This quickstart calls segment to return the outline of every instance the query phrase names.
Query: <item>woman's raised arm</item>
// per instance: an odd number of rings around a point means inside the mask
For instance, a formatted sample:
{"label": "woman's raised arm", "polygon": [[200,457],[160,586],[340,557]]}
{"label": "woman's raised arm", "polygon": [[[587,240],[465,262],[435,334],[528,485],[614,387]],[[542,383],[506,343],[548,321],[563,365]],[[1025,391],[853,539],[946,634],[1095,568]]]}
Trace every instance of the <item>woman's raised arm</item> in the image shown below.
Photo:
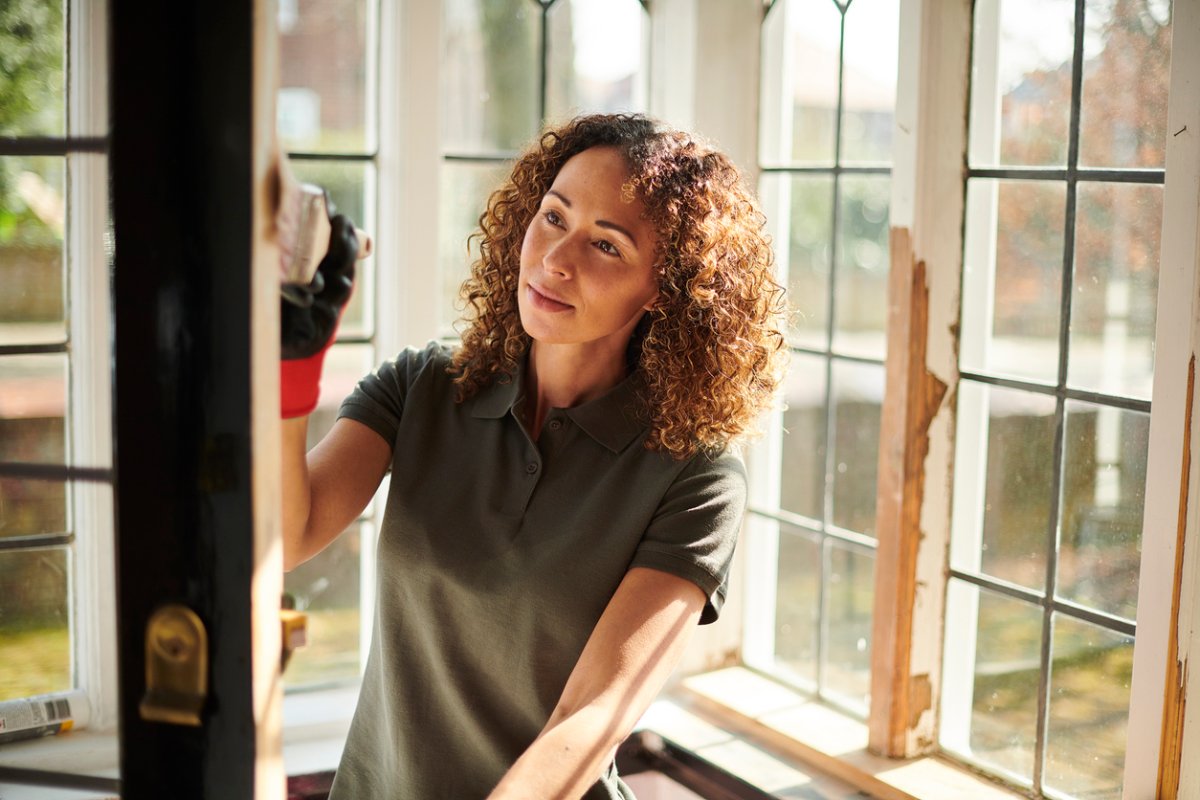
{"label": "woman's raised arm", "polygon": [[378,488],[390,464],[391,448],[382,437],[363,424],[347,419],[339,419],[330,431],[310,452],[306,453],[307,416],[284,420],[282,424],[282,472],[284,568],[290,570],[320,552],[360,514]]}

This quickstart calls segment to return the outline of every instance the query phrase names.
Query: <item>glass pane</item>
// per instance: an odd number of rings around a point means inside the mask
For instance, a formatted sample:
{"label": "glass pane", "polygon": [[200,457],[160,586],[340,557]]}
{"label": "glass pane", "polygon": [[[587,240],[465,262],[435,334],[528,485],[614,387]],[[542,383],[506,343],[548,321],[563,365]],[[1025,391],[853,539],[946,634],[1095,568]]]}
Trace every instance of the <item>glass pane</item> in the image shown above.
{"label": "glass pane", "polygon": [[317,408],[312,412],[308,428],[308,448],[314,447],[335,423],[342,401],[353,391],[359,380],[374,368],[378,362],[372,345],[351,345],[337,344],[328,351],[324,364]]}
{"label": "glass pane", "polygon": [[1074,294],[1072,299],[1071,344],[1068,378],[1072,386],[1118,395],[1150,399],[1152,387],[1163,190],[1161,186],[1129,184],[1080,183],[1077,192]]}
{"label": "glass pane", "polygon": [[825,350],[828,340],[828,323],[829,285],[833,228],[833,178],[829,175],[805,176],[765,173],[760,179],[760,190],[775,245],[776,266],[780,277],[786,284],[791,312],[789,338],[794,345]]}
{"label": "glass pane", "polygon": [[1051,528],[1055,402],[1053,397],[990,386],[966,380],[960,382],[957,418],[955,482],[951,563],[958,570],[989,575],[1039,591],[1044,589]]}
{"label": "glass pane", "polygon": [[834,348],[837,352],[879,359],[886,357],[887,286],[890,260],[889,227],[890,179],[885,176],[846,176],[841,179],[839,233],[836,285],[836,318]]}
{"label": "glass pane", "polygon": [[358,678],[359,671],[360,629],[360,573],[362,536],[359,523],[346,530],[323,551],[285,576],[285,590],[295,598],[297,610],[306,612],[308,617],[307,644],[295,651],[284,674],[285,686],[290,687]]}
{"label": "glass pane", "polygon": [[785,409],[783,419],[783,429],[780,507],[786,510],[820,522],[824,517],[825,454],[827,409],[825,358],[793,353],[785,385]]}
{"label": "glass pane", "polygon": [[[3,68],[0,72],[0,136],[37,135],[62,136],[65,132],[65,58],[64,3],[60,0],[29,0],[19,4],[6,3],[0,14],[0,52],[4,53]],[[7,206],[0,202],[0,209]]]}
{"label": "glass pane", "polygon": [[67,484],[59,481],[28,480],[0,477],[0,538],[48,534],[68,533]]}
{"label": "glass pane", "polygon": [[0,356],[0,460],[62,464],[66,462],[65,415],[67,396],[67,358],[64,354]]}
{"label": "glass pane", "polygon": [[1074,33],[1074,0],[975,0],[969,153],[972,166],[1007,165],[1060,165],[1066,163]]}
{"label": "glass pane", "polygon": [[511,168],[509,163],[488,164],[484,163],[444,162],[441,171],[439,254],[442,291],[442,332],[449,333],[460,316],[458,301],[460,285],[469,275],[470,264],[479,256],[478,246],[473,244],[468,251],[468,237],[479,229],[479,218],[486,208],[488,196],[507,179]]}
{"label": "glass pane", "polygon": [[884,386],[884,370],[882,366],[866,365],[835,360],[833,364],[832,405],[835,418],[834,437],[833,506],[831,520],[835,526],[874,536],[876,496],[876,486],[881,408]]}
{"label": "glass pane", "polygon": [[69,561],[66,547],[35,550],[0,552],[0,665],[0,701],[70,689],[72,685],[68,595]]}
{"label": "glass pane", "polygon": [[962,312],[963,335],[960,360],[964,369],[1052,383],[1057,381],[1066,190],[1064,183],[973,179],[968,183]]}
{"label": "glass pane", "polygon": [[1050,677],[1049,713],[1044,781],[1046,785],[1075,797],[1119,800],[1122,792],[1134,643],[1133,638],[1057,613],[1054,618],[1052,667]]}
{"label": "glass pane", "polygon": [[[374,197],[374,166],[360,162],[310,161],[291,159],[291,167],[299,180],[317,185],[326,190],[336,213],[345,214],[356,226],[377,237]],[[338,336],[371,336],[374,331],[374,312],[375,258],[371,257],[357,263],[354,292],[343,316],[338,332]]]}
{"label": "glass pane", "polygon": [[803,683],[815,687],[817,676],[817,649],[822,561],[819,537],[815,534],[785,525],[780,525],[775,624],[775,647],[776,657],[782,667]]}
{"label": "glass pane", "polygon": [[280,41],[281,80],[277,106],[278,131],[285,149],[313,152],[363,152],[374,148],[373,133],[367,130],[368,110],[367,74],[368,2],[364,0],[323,0],[319,3],[302,0],[281,0],[278,10]]}
{"label": "glass pane", "polygon": [[442,123],[444,148],[450,153],[492,153],[516,151],[535,136],[539,126],[540,56],[539,52],[541,13],[536,3],[525,0],[444,0],[443,5],[443,36],[445,57],[441,61],[443,94]]}
{"label": "glass pane", "polygon": [[0,284],[5,288],[0,293],[0,345],[60,342],[66,339],[63,242],[65,218],[65,163],[63,158],[24,158],[0,157]]}
{"label": "glass pane", "polygon": [[1041,608],[988,592],[956,579],[951,579],[947,599],[948,614],[965,616],[974,626],[962,632],[947,627],[947,636],[955,635],[955,641],[947,640],[945,680],[967,689],[967,702],[942,701],[942,746],[1027,784],[1031,781],[1036,737],[1042,618]]}
{"label": "glass pane", "polygon": [[842,698],[861,711],[864,716],[867,712],[870,688],[870,644],[872,623],[874,554],[848,547],[830,538],[827,542],[830,566],[826,585],[827,597],[825,625],[824,678],[823,690]]}
{"label": "glass pane", "polygon": [[[781,0],[775,3],[764,24],[764,42],[782,42],[777,59],[781,62],[776,69],[768,62],[764,82],[764,92],[770,94],[764,104],[783,104],[777,130],[763,131],[761,160],[766,164],[811,163],[834,164],[835,150],[841,27],[841,12],[833,0],[800,1],[796,0]],[[775,73],[778,68],[779,86],[772,86],[768,76]]]}
{"label": "glass pane", "polygon": [[564,120],[583,112],[645,111],[647,102],[649,17],[638,0],[559,0],[548,10],[548,33],[546,70],[546,120]]}
{"label": "glass pane", "polygon": [[899,0],[855,0],[846,12],[846,26],[844,46],[843,102],[840,163],[890,163],[892,159],[892,134],[898,64],[899,14]]}
{"label": "glass pane", "polygon": [[1070,401],[1066,404],[1066,425],[1057,593],[1065,598],[1134,620],[1136,609],[1150,414]]}
{"label": "glass pane", "polygon": [[1162,167],[1165,163],[1168,85],[1171,50],[1171,3],[1167,0],[1149,0],[1135,4],[1110,2],[1088,2],[1086,8],[1086,34],[1084,40],[1084,61],[1088,66],[1083,75],[1080,126],[1080,164],[1099,167]]}

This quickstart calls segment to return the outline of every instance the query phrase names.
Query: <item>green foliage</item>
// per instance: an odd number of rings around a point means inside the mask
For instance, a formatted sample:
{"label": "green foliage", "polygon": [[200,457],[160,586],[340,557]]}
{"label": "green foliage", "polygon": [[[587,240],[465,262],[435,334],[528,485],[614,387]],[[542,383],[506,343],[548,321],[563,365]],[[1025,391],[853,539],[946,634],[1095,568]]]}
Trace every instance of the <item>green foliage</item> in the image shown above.
{"label": "green foliage", "polygon": [[[63,6],[61,0],[0,0],[0,136],[61,134],[64,124],[64,51],[65,47]],[[14,159],[0,159],[0,245],[16,243],[34,245],[53,243],[57,238],[20,198],[16,189],[20,169]]]}
{"label": "green foliage", "polygon": [[61,131],[63,119],[64,62],[63,10],[61,0],[0,0],[0,135],[13,135]]}

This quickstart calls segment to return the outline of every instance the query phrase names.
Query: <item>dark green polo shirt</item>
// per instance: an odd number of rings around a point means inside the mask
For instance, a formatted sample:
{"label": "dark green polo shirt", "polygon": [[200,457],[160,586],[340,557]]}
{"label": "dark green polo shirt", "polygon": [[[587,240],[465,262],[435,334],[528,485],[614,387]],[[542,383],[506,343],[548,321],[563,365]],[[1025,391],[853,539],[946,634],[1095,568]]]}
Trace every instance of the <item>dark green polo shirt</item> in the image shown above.
{"label": "dark green polo shirt", "polygon": [[[376,618],[361,694],[333,791],[334,800],[473,800],[485,796],[543,728],[589,636],[625,573],[633,566],[649,567],[693,580],[708,597],[701,623],[715,621],[726,593],[726,578],[743,512],[747,485],[741,460],[731,453],[679,461],[644,448],[646,429],[634,415],[635,377],[579,407],[551,410],[536,444],[518,419],[523,377],[493,385],[460,405],[446,368],[451,350],[433,342],[423,350],[407,350],[362,380],[339,414],[367,425],[392,445],[391,483],[378,543]],[[585,798],[632,797],[611,768]]]}

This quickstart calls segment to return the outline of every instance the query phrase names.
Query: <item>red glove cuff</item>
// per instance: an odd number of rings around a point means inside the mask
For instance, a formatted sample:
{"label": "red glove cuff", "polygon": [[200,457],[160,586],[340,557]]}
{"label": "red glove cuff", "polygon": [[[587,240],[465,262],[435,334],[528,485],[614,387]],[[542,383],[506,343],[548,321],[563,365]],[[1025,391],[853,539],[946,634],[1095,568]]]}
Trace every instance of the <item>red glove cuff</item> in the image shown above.
{"label": "red glove cuff", "polygon": [[328,347],[306,359],[280,360],[280,383],[281,417],[285,419],[309,415],[316,407],[319,397],[319,387],[323,364]]}

